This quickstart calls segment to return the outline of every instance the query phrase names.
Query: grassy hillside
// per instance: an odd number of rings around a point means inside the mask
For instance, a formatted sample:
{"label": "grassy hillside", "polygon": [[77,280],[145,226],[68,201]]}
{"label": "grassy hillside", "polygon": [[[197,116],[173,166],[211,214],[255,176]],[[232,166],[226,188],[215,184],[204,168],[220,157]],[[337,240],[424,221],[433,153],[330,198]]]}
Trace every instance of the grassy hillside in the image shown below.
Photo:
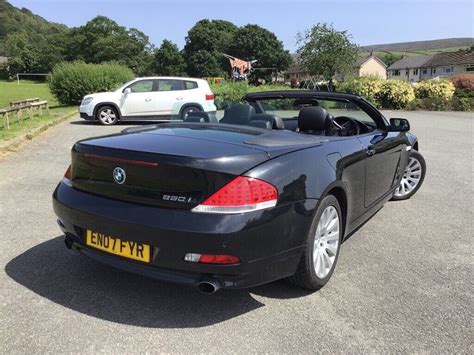
{"label": "grassy hillside", "polygon": [[362,49],[367,51],[382,52],[417,52],[436,51],[449,49],[456,48],[466,48],[474,45],[474,38],[449,38],[443,39],[422,41],[404,42],[363,46]]}
{"label": "grassy hillside", "polygon": [[[454,47],[450,48],[436,49],[424,50],[402,51],[373,51],[373,54],[379,56],[383,56],[387,54],[390,54],[404,56],[410,56],[427,55],[446,52],[452,52],[468,48],[466,47]],[[366,55],[370,53],[369,51],[364,51],[362,52],[365,56]]]}
{"label": "grassy hillside", "polygon": [[39,16],[34,14],[29,10],[25,8],[19,9],[11,5],[5,0],[0,0],[0,56],[8,56],[8,54],[5,47],[7,36],[16,34],[30,38],[35,38],[40,39],[43,35],[58,33],[67,30],[67,26],[59,24],[52,23]]}

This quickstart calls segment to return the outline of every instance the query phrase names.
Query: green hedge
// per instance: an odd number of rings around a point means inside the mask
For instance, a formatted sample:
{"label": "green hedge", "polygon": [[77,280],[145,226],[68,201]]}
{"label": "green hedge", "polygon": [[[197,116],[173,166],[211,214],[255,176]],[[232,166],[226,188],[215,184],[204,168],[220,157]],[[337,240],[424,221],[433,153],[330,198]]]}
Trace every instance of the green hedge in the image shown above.
{"label": "green hedge", "polygon": [[268,85],[254,86],[250,85],[245,82],[223,82],[219,84],[210,83],[211,89],[215,96],[215,103],[219,111],[223,109],[230,104],[240,102],[244,96],[248,93],[253,92],[268,91],[283,90],[290,90],[290,86],[278,85]]}
{"label": "green hedge", "polygon": [[452,110],[465,111],[472,110],[474,105],[474,98],[468,94],[466,96],[462,90],[455,91],[455,86],[450,81],[444,80],[438,80],[422,81],[413,85],[401,80],[391,79],[386,80],[374,77],[358,77],[342,82],[336,83],[336,91],[345,92],[356,94],[364,97],[380,108],[395,109],[403,109],[414,110],[418,109],[427,110]]}
{"label": "green hedge", "polygon": [[380,103],[379,103],[376,95],[380,91],[381,85],[383,81],[379,77],[367,76],[365,77],[359,77],[348,80],[341,82],[336,82],[336,91],[350,93],[358,95],[363,97],[372,102],[375,106],[380,107]]}
{"label": "green hedge", "polygon": [[129,68],[115,63],[93,64],[88,64],[79,61],[77,62],[65,62],[57,64],[53,69],[50,84],[51,91],[61,104],[74,105],[79,104],[84,96],[91,93],[109,91],[115,89],[120,85],[134,78],[134,74]]}
{"label": "green hedge", "polygon": [[434,99],[451,100],[453,96],[455,91],[455,87],[450,81],[446,80],[432,80],[430,81],[422,81],[416,84],[415,89],[415,94],[416,98],[422,99],[427,98]]}
{"label": "green hedge", "polygon": [[336,91],[345,92],[356,94],[364,97],[370,101],[376,106],[380,108],[397,109],[401,109],[407,107],[407,105],[415,99],[414,90],[412,86],[408,83],[400,80],[387,80],[376,77],[359,77],[342,82],[336,83]]}
{"label": "green hedge", "polygon": [[415,99],[414,89],[410,84],[404,81],[396,80],[384,80],[380,86],[380,90],[375,95],[377,100],[382,108],[395,109],[402,109],[406,107],[411,102]]}

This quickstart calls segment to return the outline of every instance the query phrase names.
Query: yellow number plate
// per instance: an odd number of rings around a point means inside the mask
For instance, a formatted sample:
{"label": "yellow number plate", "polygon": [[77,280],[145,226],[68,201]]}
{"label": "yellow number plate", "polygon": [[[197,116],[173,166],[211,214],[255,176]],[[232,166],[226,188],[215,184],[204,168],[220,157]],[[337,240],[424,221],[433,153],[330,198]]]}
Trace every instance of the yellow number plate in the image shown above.
{"label": "yellow number plate", "polygon": [[124,257],[149,263],[151,254],[149,245],[139,243],[131,241],[126,241],[110,236],[98,232],[94,232],[90,230],[87,230],[86,239],[86,244],[94,248],[110,253]]}

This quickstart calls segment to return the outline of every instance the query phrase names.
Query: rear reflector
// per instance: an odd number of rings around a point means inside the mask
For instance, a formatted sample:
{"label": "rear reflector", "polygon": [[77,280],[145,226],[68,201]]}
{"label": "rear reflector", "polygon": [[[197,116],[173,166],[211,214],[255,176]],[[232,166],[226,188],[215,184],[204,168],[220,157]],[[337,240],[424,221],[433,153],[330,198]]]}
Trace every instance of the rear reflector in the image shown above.
{"label": "rear reflector", "polygon": [[222,255],[202,254],[189,253],[185,255],[184,261],[208,264],[236,264],[240,263],[239,258],[231,255]]}
{"label": "rear reflector", "polygon": [[71,185],[72,173],[71,166],[70,164],[65,172],[64,176],[62,180],[62,181],[68,185]]}
{"label": "rear reflector", "polygon": [[214,94],[206,94],[205,97],[206,100],[214,100]]}
{"label": "rear reflector", "polygon": [[271,184],[261,180],[243,176],[239,176],[220,189],[199,205],[192,209],[193,212],[210,213],[233,214],[254,211],[272,207],[276,205],[278,197],[277,189]]}
{"label": "rear reflector", "polygon": [[69,180],[71,179],[72,175],[71,169],[71,165],[69,165],[64,175],[64,179],[65,178]]}

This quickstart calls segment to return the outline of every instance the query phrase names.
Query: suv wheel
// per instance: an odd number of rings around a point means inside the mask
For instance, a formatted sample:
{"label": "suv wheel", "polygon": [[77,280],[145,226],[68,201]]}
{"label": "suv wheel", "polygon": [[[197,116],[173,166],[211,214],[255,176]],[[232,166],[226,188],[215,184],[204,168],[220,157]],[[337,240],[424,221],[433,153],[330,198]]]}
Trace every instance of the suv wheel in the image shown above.
{"label": "suv wheel", "polygon": [[189,107],[185,107],[181,112],[180,119],[184,121],[189,115],[191,113],[197,111],[199,112],[202,111],[199,107],[195,106],[187,106]]}
{"label": "suv wheel", "polygon": [[117,123],[118,121],[118,115],[117,111],[114,107],[110,106],[104,106],[99,108],[96,114],[96,117],[99,122],[103,125],[113,125]]}

